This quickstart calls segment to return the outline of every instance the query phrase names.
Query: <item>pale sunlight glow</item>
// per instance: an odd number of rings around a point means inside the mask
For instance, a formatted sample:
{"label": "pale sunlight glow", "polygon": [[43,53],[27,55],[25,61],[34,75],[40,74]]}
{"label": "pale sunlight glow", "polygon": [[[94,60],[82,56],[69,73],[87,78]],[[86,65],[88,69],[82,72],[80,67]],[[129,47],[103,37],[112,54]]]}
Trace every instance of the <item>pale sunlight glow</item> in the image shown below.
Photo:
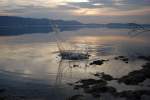
{"label": "pale sunlight glow", "polygon": [[[109,43],[117,41],[135,41],[141,43],[147,42],[146,41],[146,40],[139,38],[133,38],[135,39],[131,38],[133,39],[127,37],[121,36],[110,36],[112,35],[108,36],[107,35],[105,36],[99,36],[101,37],[95,36],[87,36],[81,37],[83,36],[77,37],[72,37],[74,38],[70,39],[70,42],[77,43],[83,43],[92,44],[96,44],[98,43],[101,44],[99,43],[104,44]],[[87,40],[89,41],[86,41]]]}
{"label": "pale sunlight glow", "polygon": [[72,12],[74,14],[72,15],[83,16],[119,16],[134,15],[142,15],[148,13],[146,12],[150,12],[150,9],[146,8],[145,8],[138,10],[125,11],[121,11],[116,9],[110,8],[97,8],[93,9],[85,8],[79,8],[81,9],[77,9]]}

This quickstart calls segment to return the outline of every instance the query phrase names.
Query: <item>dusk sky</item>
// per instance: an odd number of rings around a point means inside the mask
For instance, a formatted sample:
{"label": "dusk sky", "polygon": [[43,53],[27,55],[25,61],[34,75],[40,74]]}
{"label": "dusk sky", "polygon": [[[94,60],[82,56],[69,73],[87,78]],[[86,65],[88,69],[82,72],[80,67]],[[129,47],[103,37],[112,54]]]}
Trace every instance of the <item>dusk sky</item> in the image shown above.
{"label": "dusk sky", "polygon": [[102,23],[121,22],[129,22],[146,23],[150,23],[150,0],[0,0],[0,15],[22,16],[26,17],[41,18],[60,19],[71,20],[77,20],[86,23]]}

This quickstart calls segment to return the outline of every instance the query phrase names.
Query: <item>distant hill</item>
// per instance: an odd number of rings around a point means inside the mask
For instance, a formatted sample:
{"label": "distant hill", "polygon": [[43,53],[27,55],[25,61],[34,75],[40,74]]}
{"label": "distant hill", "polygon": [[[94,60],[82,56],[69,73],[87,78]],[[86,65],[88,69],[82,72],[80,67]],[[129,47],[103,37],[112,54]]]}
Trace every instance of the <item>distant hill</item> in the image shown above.
{"label": "distant hill", "polygon": [[41,25],[41,26],[44,25],[50,25],[50,21],[47,19],[40,19],[26,18],[11,16],[0,16],[0,26],[9,27],[17,27],[26,26]]}
{"label": "distant hill", "polygon": [[44,19],[30,18],[17,17],[13,16],[0,16],[0,26],[7,26],[16,27],[20,26],[18,27],[24,26],[22,27],[27,26],[25,27],[30,26],[44,26],[42,25],[46,26],[47,24],[47,26],[51,25],[52,22],[56,23],[54,24],[63,25],[81,25],[83,24],[77,21],[71,21],[57,20]]}
{"label": "distant hill", "polygon": [[[6,36],[15,35],[30,34],[33,33],[47,33],[52,32],[52,26],[51,28],[52,23],[53,23],[59,26],[60,31],[64,31],[75,30],[80,29],[83,24],[77,21],[70,21],[58,20],[42,19],[31,18],[27,18],[12,16],[0,16],[0,33],[1,37],[2,35]],[[76,27],[71,27],[74,26]]]}
{"label": "distant hill", "polygon": [[[93,23],[89,24],[85,24],[77,21],[71,20],[72,21],[60,20],[43,19],[32,18],[28,18],[12,16],[0,16],[0,36],[4,36],[17,35],[27,34],[36,33],[47,33],[52,32],[52,26],[51,28],[52,23],[58,25],[61,32],[62,31],[68,31],[77,30],[83,28],[104,28],[102,27],[109,28],[131,28],[134,26],[130,26],[135,24],[128,23],[115,23],[101,24],[97,24]],[[150,28],[150,24],[142,24],[142,26]]]}

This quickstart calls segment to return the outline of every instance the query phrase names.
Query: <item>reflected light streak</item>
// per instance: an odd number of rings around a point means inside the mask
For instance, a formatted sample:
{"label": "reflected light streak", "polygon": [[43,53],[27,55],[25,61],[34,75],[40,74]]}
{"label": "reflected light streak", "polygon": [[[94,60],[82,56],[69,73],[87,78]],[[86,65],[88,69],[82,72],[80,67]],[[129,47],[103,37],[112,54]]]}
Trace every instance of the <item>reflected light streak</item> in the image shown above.
{"label": "reflected light streak", "polygon": [[74,43],[85,43],[90,44],[105,43],[117,42],[124,41],[130,41],[141,42],[143,42],[141,43],[146,42],[146,40],[139,38],[141,39],[137,38],[130,38],[126,36],[127,37],[123,36],[98,36],[100,37],[96,36],[82,36],[78,37],[75,37],[69,40]]}

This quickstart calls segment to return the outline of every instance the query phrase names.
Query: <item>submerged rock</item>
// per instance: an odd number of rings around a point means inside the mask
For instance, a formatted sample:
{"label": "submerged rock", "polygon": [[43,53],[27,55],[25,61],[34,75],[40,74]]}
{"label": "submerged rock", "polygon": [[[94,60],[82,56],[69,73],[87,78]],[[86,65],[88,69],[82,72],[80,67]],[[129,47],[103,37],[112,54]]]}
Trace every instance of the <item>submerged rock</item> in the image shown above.
{"label": "submerged rock", "polygon": [[91,61],[90,65],[102,65],[105,61],[109,61],[107,60],[96,60],[92,62]]}
{"label": "submerged rock", "polygon": [[78,82],[75,83],[82,83],[79,85],[80,84],[76,85],[75,85],[74,89],[83,89],[85,93],[90,94],[94,97],[97,98],[99,98],[100,97],[102,93],[111,93],[112,94],[116,92],[116,89],[114,87],[108,86],[107,87],[107,82],[104,80],[98,79],[100,80],[90,79],[83,79],[85,80],[81,80]]}
{"label": "submerged rock", "polygon": [[4,96],[0,95],[0,100],[39,100],[41,99],[34,98],[30,98],[22,96],[9,95],[8,94],[6,95],[2,95]]}
{"label": "submerged rock", "polygon": [[79,65],[73,65],[73,68],[79,67]]}
{"label": "submerged rock", "polygon": [[81,83],[81,86],[89,86],[94,84],[98,84],[105,85],[107,84],[106,81],[102,80],[90,79],[85,79],[81,80],[75,83]]}
{"label": "submerged rock", "polygon": [[138,56],[139,59],[144,59],[142,60],[150,61],[150,56]]}
{"label": "submerged rock", "polygon": [[6,91],[6,89],[2,89],[4,88],[0,89],[0,93],[2,93]]}
{"label": "submerged rock", "polygon": [[96,98],[101,96],[101,93],[108,93],[106,92],[111,93],[116,92],[116,89],[110,86],[107,86],[107,81],[106,81],[102,79],[97,79],[99,80],[93,79],[84,79],[82,80],[81,80],[75,83],[74,88],[75,89],[83,89],[85,93],[90,94],[94,97]]}
{"label": "submerged rock", "polygon": [[117,96],[123,97],[127,99],[128,100],[141,100],[143,95],[149,95],[149,98],[148,96],[149,99],[146,100],[149,100],[150,99],[150,94],[150,90],[137,90],[133,91],[129,90],[130,91],[125,91],[118,93],[117,92]]}
{"label": "submerged rock", "polygon": [[71,97],[66,100],[84,100],[82,99],[83,95],[75,95]]}
{"label": "submerged rock", "polygon": [[123,56],[119,56],[114,58],[116,60],[120,60],[126,63],[128,63],[129,59],[127,57]]}
{"label": "submerged rock", "polygon": [[100,73],[97,73],[93,75],[97,77],[98,77],[104,80],[109,81],[114,80],[114,78],[113,77],[109,75],[104,73],[104,72]]}
{"label": "submerged rock", "polygon": [[96,94],[97,92],[97,94],[106,93],[115,93],[116,91],[117,90],[113,87],[109,86],[103,86],[99,84],[97,84],[92,86],[88,89],[89,90],[85,92],[88,93],[94,94],[92,93]]}
{"label": "submerged rock", "polygon": [[121,59],[126,57],[123,56],[122,56],[115,57],[116,60]]}
{"label": "submerged rock", "polygon": [[135,72],[131,72],[127,75],[122,77],[118,80],[118,82],[122,82],[128,85],[138,85],[138,83],[143,82],[146,78],[144,74],[142,72],[138,71],[133,71]]}
{"label": "submerged rock", "polygon": [[[114,87],[110,86],[107,85],[107,81],[116,80],[120,83],[125,83],[127,85],[137,85],[142,82],[143,82],[147,79],[150,79],[150,62],[148,60],[149,58],[144,58],[144,59],[148,59],[147,60],[148,62],[142,66],[142,69],[133,71],[129,73],[130,74],[124,76],[120,78],[114,78],[111,76],[107,74],[103,73],[98,73],[92,74],[98,78],[99,79],[84,79],[77,82],[73,85],[75,89],[83,89],[84,92],[88,94],[90,94],[95,98],[100,98],[104,93],[108,93],[112,95],[117,98],[119,97],[124,98],[127,100],[143,100],[142,98],[146,97],[145,98],[147,99],[143,99],[146,100],[150,100],[150,90],[130,90],[126,91],[118,92],[117,91]],[[128,58],[126,58],[123,56],[118,56],[120,57],[115,59],[121,59],[123,61],[128,61]],[[143,60],[143,58],[144,57],[140,57],[142,58]]]}
{"label": "submerged rock", "polygon": [[148,78],[150,78],[150,63],[149,62],[147,63],[144,65],[143,65],[141,70],[137,70],[129,73],[129,74],[118,79],[118,82],[122,82],[128,85],[137,85],[142,82]]}
{"label": "submerged rock", "polygon": [[[104,93],[108,93],[117,98],[126,98],[126,100],[144,100],[142,99],[140,99],[144,96],[147,96],[144,98],[148,98],[149,99],[143,99],[145,100],[150,100],[150,90],[130,90],[126,91],[118,92],[117,91],[114,87],[110,86],[107,86],[107,81],[112,80],[114,80],[114,79],[114,78],[109,75],[108,75],[104,73],[97,73],[93,75],[101,79],[95,80],[97,79],[84,79],[77,82],[74,84],[78,84],[73,86],[79,89],[83,89],[85,93],[90,94],[95,98],[100,98]],[[135,85],[140,82],[141,82],[145,79],[142,72],[140,74],[139,71],[140,70],[129,73],[130,75],[125,76],[119,79],[118,80],[119,81],[123,82],[127,84],[130,84]],[[115,79],[115,80],[116,80],[118,79]]]}
{"label": "submerged rock", "polygon": [[150,69],[150,62],[147,62],[146,64],[141,67],[145,69]]}

